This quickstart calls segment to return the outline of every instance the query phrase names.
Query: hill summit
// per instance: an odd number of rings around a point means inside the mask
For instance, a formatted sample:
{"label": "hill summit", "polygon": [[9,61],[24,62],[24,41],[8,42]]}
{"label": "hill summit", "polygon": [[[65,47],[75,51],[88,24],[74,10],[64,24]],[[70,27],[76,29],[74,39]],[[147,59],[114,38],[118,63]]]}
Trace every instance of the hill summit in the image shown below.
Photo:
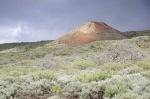
{"label": "hill summit", "polygon": [[58,41],[61,43],[74,44],[84,44],[89,43],[93,41],[102,40],[111,40],[124,39],[125,37],[121,32],[115,29],[103,22],[100,22],[91,21],[87,22],[71,31],[72,32],[67,33],[63,36],[59,38],[58,37]]}

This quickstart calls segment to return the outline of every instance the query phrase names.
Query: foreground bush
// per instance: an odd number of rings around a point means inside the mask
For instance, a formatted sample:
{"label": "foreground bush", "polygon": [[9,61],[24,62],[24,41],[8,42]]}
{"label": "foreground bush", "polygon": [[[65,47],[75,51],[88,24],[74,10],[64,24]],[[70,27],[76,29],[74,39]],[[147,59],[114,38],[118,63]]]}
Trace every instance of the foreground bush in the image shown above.
{"label": "foreground bush", "polygon": [[63,95],[65,98],[66,99],[79,99],[81,91],[82,91],[82,87],[83,87],[81,83],[79,82],[72,82],[68,84],[64,87],[63,91]]}
{"label": "foreground bush", "polygon": [[80,99],[103,99],[105,92],[104,94],[105,90],[105,86],[95,82],[93,82],[89,84],[82,89],[81,95]]}
{"label": "foreground bush", "polygon": [[53,80],[55,77],[55,75],[53,71],[49,70],[39,70],[41,71],[36,71],[31,74],[32,78],[35,80],[46,79]]}
{"label": "foreground bush", "polygon": [[117,82],[114,84],[110,84],[106,86],[105,92],[105,96],[111,98],[117,94],[120,93],[126,92],[127,91],[126,84],[125,86],[124,82]]}
{"label": "foreground bush", "polygon": [[106,78],[110,78],[112,74],[112,72],[98,71],[94,72],[81,74],[77,76],[77,80],[81,81],[82,82],[89,82],[94,81],[105,80]]}

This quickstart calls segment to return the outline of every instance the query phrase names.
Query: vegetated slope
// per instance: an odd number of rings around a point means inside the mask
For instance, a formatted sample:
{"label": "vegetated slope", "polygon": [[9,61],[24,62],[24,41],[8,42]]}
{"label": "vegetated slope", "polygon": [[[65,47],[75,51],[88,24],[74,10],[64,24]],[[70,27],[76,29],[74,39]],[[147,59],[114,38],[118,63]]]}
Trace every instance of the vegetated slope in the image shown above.
{"label": "vegetated slope", "polygon": [[132,31],[124,32],[125,35],[129,38],[140,36],[150,36],[150,30],[147,30],[143,31]]}
{"label": "vegetated slope", "polygon": [[102,40],[109,40],[124,39],[125,37],[121,32],[109,26],[105,23],[101,22],[97,22],[91,21],[92,22],[88,22],[81,26],[77,28],[66,34],[58,39],[58,41],[62,43],[66,43],[72,45],[81,44],[85,44],[93,41]]}
{"label": "vegetated slope", "polygon": [[52,40],[48,40],[50,41],[46,41],[32,42],[28,42],[14,43],[10,43],[0,44],[0,51],[13,48],[17,47],[30,46],[34,47],[32,46],[36,47],[41,46],[39,45],[44,44],[54,41]]}
{"label": "vegetated slope", "polygon": [[17,46],[13,47],[0,51],[0,99],[12,98],[21,99],[104,99],[149,99],[150,97],[149,92],[150,94],[150,37],[148,36],[135,37],[137,38],[118,40],[108,40],[96,41],[82,45],[76,46],[70,46],[66,44],[59,44],[58,42],[40,43],[36,46],[33,44],[29,46],[28,45]]}

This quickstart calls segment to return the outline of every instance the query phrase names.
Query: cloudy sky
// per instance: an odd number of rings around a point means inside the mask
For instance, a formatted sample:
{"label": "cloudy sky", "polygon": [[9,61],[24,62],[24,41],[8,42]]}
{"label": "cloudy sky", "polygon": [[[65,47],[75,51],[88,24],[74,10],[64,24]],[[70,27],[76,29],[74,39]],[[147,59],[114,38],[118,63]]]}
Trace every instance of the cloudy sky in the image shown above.
{"label": "cloudy sky", "polygon": [[87,21],[95,20],[96,21],[102,21],[121,31],[140,30],[145,30],[150,29],[150,0],[0,0],[0,43],[13,42],[20,42],[44,40],[55,39],[62,35],[66,32],[83,23]]}

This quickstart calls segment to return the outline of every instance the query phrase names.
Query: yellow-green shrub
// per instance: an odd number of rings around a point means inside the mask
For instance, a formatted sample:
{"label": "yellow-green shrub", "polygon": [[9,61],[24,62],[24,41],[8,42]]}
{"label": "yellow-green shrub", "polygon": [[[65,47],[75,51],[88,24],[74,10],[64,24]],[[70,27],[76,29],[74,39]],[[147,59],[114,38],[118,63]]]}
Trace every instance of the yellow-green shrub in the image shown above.
{"label": "yellow-green shrub", "polygon": [[137,65],[145,70],[150,70],[150,59],[146,59],[146,60],[139,61],[138,60]]}
{"label": "yellow-green shrub", "polygon": [[127,89],[125,84],[124,83],[124,82],[119,81],[114,84],[110,84],[106,86],[105,91],[105,96],[111,98],[115,95],[119,93],[126,92]]}
{"label": "yellow-green shrub", "polygon": [[40,71],[36,71],[32,73],[31,72],[31,76],[32,76],[34,80],[46,79],[53,80],[55,77],[55,73],[53,71],[49,70],[38,70]]}
{"label": "yellow-green shrub", "polygon": [[89,82],[94,81],[105,80],[106,78],[110,78],[113,73],[111,72],[99,71],[95,71],[97,72],[87,73],[81,74],[77,76],[77,80],[81,81],[82,82]]}
{"label": "yellow-green shrub", "polygon": [[129,66],[129,64],[125,64],[117,63],[108,63],[106,64],[105,64],[101,67],[105,70],[111,70],[116,71],[121,70]]}
{"label": "yellow-green shrub", "polygon": [[150,70],[146,71],[143,71],[141,74],[146,77],[149,78],[150,78]]}
{"label": "yellow-green shrub", "polygon": [[53,85],[50,90],[52,93],[61,93],[62,91],[62,87],[61,89],[60,85]]}
{"label": "yellow-green shrub", "polygon": [[91,67],[96,67],[96,65],[93,61],[87,60],[79,60],[74,62],[70,65],[74,68],[81,69],[85,69]]}

